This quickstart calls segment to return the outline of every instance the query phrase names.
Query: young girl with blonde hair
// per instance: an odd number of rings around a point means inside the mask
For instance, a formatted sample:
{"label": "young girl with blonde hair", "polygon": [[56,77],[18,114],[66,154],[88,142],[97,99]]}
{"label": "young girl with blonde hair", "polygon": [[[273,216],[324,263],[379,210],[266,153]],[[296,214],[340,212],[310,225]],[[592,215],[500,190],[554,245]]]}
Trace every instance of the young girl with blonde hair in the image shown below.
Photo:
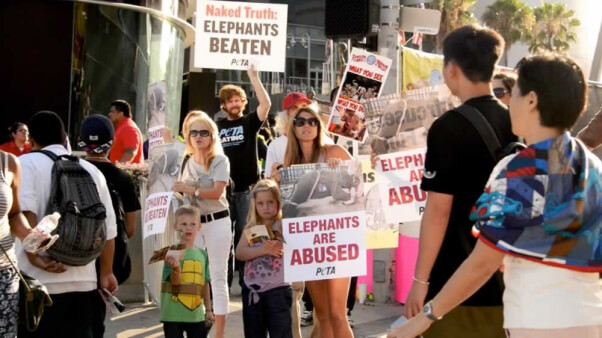
{"label": "young girl with blonde hair", "polygon": [[[243,288],[243,316],[245,337],[250,338],[256,337],[266,338],[269,333],[269,338],[287,338],[292,337],[292,320],[291,315],[292,291],[289,283],[284,283],[284,270],[282,258],[283,250],[283,241],[281,225],[282,215],[280,193],[277,184],[271,180],[261,180],[254,187],[251,192],[250,208],[246,226],[236,249],[236,258],[241,261],[245,261],[244,274],[244,282],[247,288]],[[257,226],[264,226],[267,233],[262,240],[249,240],[245,233],[258,230]]]}

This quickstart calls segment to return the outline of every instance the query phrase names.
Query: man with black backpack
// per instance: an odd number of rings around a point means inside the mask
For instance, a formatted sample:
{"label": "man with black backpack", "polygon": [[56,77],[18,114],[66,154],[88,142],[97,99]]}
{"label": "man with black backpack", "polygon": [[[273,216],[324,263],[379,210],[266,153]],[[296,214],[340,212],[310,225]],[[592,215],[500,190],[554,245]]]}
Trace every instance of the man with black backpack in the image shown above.
{"label": "man with black backpack", "polygon": [[47,255],[26,254],[22,248],[18,248],[18,261],[20,269],[38,280],[46,286],[53,302],[52,306],[45,308],[38,329],[33,333],[20,326],[18,337],[92,337],[92,325],[94,313],[89,307],[97,298],[97,278],[94,260],[100,256],[100,286],[116,294],[118,285],[112,270],[114,249],[114,239],[117,233],[115,216],[107,183],[101,172],[89,162],[70,156],[64,146],[65,133],[63,124],[59,116],[53,112],[42,111],[34,114],[29,123],[33,152],[21,157],[22,179],[19,201],[23,212],[33,227],[43,216],[56,211],[62,215],[54,234],[59,234],[59,238]]}
{"label": "man with black backpack", "polygon": [[[131,263],[127,248],[128,240],[135,234],[136,212],[141,208],[134,184],[127,173],[110,162],[108,155],[112,145],[114,136],[114,129],[110,120],[102,115],[91,115],[82,122],[78,144],[79,148],[87,153],[86,160],[99,169],[106,179],[111,197],[117,225],[117,236],[115,240],[115,251],[113,263],[113,272],[119,285],[125,282],[129,277],[131,270]],[[103,337],[105,329],[104,324],[106,313],[106,306],[99,292],[97,299],[96,308],[97,314],[93,318],[93,337],[98,338]],[[97,273],[100,273],[100,263],[97,259]]]}
{"label": "man with black backpack", "polygon": [[[495,66],[504,50],[504,39],[495,31],[475,25],[468,25],[451,32],[443,42],[444,67],[443,74],[445,82],[453,94],[461,99],[463,105],[455,110],[448,111],[434,122],[428,133],[425,166],[421,188],[429,193],[421,225],[419,251],[413,283],[405,305],[405,315],[410,318],[422,312],[435,321],[437,310],[424,303],[438,293],[446,282],[471,252],[476,240],[471,234],[472,224],[468,218],[472,207],[482,192],[493,168],[507,146],[517,139],[512,133],[508,109],[493,96],[491,81]],[[461,306],[436,323],[425,333],[424,337],[505,337],[502,325],[502,298],[503,286],[499,277],[495,276]],[[497,142],[494,150],[490,145]]]}

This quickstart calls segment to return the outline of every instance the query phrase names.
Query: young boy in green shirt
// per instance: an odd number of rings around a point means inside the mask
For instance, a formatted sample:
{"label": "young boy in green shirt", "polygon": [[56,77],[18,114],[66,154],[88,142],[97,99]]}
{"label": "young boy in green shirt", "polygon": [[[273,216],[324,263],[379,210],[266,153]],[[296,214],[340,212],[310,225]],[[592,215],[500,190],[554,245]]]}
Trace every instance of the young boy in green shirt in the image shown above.
{"label": "young boy in green shirt", "polygon": [[214,321],[211,303],[209,266],[207,253],[203,250],[195,247],[195,239],[201,227],[199,210],[192,206],[182,206],[176,211],[174,228],[178,231],[183,252],[174,251],[168,252],[165,261],[162,278],[161,299],[161,320],[164,326],[164,333],[166,338],[182,338],[185,331],[188,337],[196,337],[203,338],[207,337],[206,321]]}

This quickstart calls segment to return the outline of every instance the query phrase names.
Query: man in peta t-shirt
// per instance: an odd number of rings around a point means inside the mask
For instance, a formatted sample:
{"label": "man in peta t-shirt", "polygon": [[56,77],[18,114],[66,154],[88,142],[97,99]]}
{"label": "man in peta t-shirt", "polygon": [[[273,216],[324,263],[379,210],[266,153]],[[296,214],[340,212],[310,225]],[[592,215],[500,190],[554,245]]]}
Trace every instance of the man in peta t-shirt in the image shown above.
{"label": "man in peta t-shirt", "polygon": [[[257,150],[257,134],[268,114],[271,106],[271,102],[267,93],[259,79],[258,72],[250,68],[247,72],[259,103],[256,111],[243,116],[243,111],[247,103],[246,95],[242,87],[231,85],[223,86],[219,92],[221,107],[228,117],[217,121],[222,145],[225,153],[231,164],[230,175],[234,185],[233,195],[230,204],[230,215],[234,229],[234,243],[237,243],[244,227],[249,207],[250,189],[260,178]],[[241,277],[239,281],[242,286],[242,272],[244,265],[237,261],[239,272]],[[231,284],[231,278],[228,283]]]}

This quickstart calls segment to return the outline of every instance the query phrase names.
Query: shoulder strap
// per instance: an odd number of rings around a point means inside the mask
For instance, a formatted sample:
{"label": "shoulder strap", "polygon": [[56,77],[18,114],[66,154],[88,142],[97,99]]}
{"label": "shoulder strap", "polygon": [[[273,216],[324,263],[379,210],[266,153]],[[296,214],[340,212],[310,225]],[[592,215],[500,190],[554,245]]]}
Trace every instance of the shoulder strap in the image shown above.
{"label": "shoulder strap", "polygon": [[6,180],[8,168],[8,153],[6,152],[4,152],[3,161],[1,162],[0,173],[0,174],[4,180]]}
{"label": "shoulder strap", "polygon": [[497,162],[497,154],[501,148],[501,144],[496,134],[491,125],[485,118],[480,111],[473,107],[465,104],[458,107],[453,110],[458,112],[468,120],[474,127],[478,132],[485,143],[491,155],[495,162]]}
{"label": "shoulder strap", "polygon": [[183,159],[182,162],[180,169],[180,175],[181,177],[185,169],[185,167],[187,163],[191,156],[190,154],[186,154]]}
{"label": "shoulder strap", "polygon": [[52,160],[55,162],[59,159],[59,156],[50,151],[46,150],[37,150],[32,152],[38,152],[43,154],[47,156]]}

